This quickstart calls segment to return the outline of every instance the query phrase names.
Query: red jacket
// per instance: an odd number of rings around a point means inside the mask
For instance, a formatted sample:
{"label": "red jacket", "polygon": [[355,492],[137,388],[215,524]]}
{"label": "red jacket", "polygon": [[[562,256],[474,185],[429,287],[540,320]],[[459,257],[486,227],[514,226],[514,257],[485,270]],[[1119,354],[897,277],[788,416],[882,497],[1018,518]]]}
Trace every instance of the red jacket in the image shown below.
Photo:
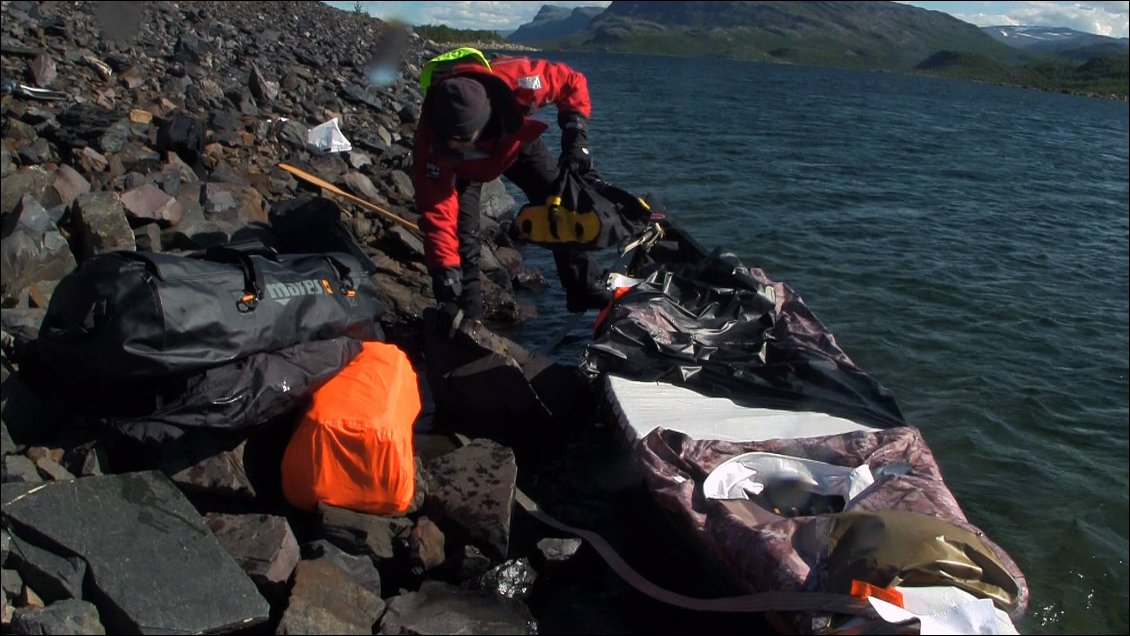
{"label": "red jacket", "polygon": [[493,117],[501,126],[501,135],[479,140],[474,151],[467,156],[458,157],[438,144],[428,124],[429,99],[425,98],[416,132],[413,161],[416,210],[420,214],[419,225],[424,234],[425,264],[429,270],[459,267],[461,263],[458,251],[459,244],[457,236],[458,197],[455,189],[456,178],[485,183],[500,177],[515,161],[520,144],[535,140],[548,129],[548,125],[528,116],[537,107],[550,103],[556,104],[559,113],[574,113],[590,117],[591,107],[585,76],[563,64],[525,58],[502,58],[491,61],[491,70],[472,64],[457,66],[452,73],[475,78],[485,86],[492,108]]}

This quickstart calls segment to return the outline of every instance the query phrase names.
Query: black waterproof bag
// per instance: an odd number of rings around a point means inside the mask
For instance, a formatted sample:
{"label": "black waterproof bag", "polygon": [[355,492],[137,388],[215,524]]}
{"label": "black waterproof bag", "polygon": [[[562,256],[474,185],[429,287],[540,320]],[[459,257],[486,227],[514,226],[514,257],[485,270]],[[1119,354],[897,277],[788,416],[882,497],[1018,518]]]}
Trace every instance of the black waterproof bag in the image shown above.
{"label": "black waterproof bag", "polygon": [[155,386],[148,391],[139,389],[128,396],[94,396],[58,388],[56,393],[79,399],[83,402],[72,406],[72,411],[95,416],[95,420],[125,437],[147,445],[158,445],[205,433],[216,439],[237,440],[253,434],[300,406],[313,392],[331,379],[354,359],[363,347],[360,341],[344,336],[339,338],[301,343],[273,352],[257,353],[240,360],[192,374],[174,386]]}
{"label": "black waterproof bag", "polygon": [[57,382],[75,382],[119,388],[197,372],[262,352],[276,351],[298,343],[349,336],[362,340],[382,339],[378,319],[382,310],[375,287],[354,256],[342,253],[276,255],[267,249],[248,251],[217,246],[194,256],[125,251],[95,255],[61,280],[51,299],[36,341],[36,365]]}
{"label": "black waterproof bag", "polygon": [[598,174],[592,171],[582,174],[566,169],[553,184],[553,192],[542,205],[530,204],[523,207],[516,216],[513,227],[519,239],[548,247],[566,247],[579,250],[600,250],[616,246],[640,233],[651,219],[651,209],[642,199],[601,179]]}
{"label": "black waterproof bag", "polygon": [[206,139],[205,123],[183,111],[176,111],[158,128],[157,147],[163,151],[173,151],[194,170],[199,177],[205,170],[202,158],[203,149]]}

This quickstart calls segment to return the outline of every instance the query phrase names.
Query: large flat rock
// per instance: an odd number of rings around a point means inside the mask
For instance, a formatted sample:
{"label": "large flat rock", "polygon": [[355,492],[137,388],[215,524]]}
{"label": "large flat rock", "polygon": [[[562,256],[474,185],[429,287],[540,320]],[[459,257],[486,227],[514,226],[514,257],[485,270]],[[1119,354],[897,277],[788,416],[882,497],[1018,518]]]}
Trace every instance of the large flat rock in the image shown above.
{"label": "large flat rock", "polygon": [[438,581],[425,581],[417,592],[409,592],[392,598],[381,621],[379,634],[534,634],[538,632],[537,622],[523,604],[513,599],[502,598],[493,594],[465,590],[450,584]]}
{"label": "large flat rock", "polygon": [[88,562],[90,582],[97,591],[90,600],[96,604],[108,633],[208,633],[249,627],[267,620],[269,607],[246,574],[222,546],[184,495],[161,472],[147,471],[40,484],[2,484],[3,517],[13,533],[48,550],[72,552]]}
{"label": "large flat rock", "polygon": [[493,559],[500,561],[507,558],[510,536],[510,525],[515,497],[517,474],[517,464],[512,450],[486,438],[474,439],[466,445],[427,463],[427,471],[430,476],[429,495],[438,513],[436,517],[441,528],[446,525],[462,534],[488,552]]}

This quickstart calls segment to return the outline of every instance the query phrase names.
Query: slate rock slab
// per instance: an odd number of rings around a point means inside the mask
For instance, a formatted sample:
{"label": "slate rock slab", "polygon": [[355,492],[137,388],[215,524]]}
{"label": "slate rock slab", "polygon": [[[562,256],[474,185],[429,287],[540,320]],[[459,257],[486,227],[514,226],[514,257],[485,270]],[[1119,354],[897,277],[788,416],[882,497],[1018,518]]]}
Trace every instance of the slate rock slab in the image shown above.
{"label": "slate rock slab", "polygon": [[74,599],[68,599],[53,603],[45,608],[37,609],[17,609],[10,626],[11,634],[74,634],[97,635],[107,634],[100,621],[96,607],[91,603]]}
{"label": "slate rock slab", "polygon": [[302,554],[305,559],[312,560],[324,557],[348,574],[351,579],[378,597],[381,596],[381,581],[378,569],[370,557],[362,555],[354,555],[346,552],[327,540],[322,539],[305,544],[302,548]]}
{"label": "slate rock slab", "polygon": [[406,593],[390,599],[387,610],[381,621],[379,634],[538,634],[537,623],[526,607],[516,600],[500,598],[492,594],[465,590],[450,584],[438,581],[425,581],[417,592]]}
{"label": "slate rock slab", "polygon": [[20,575],[25,584],[29,586],[47,603],[68,599],[81,599],[83,581],[88,566],[78,557],[63,557],[26,542],[17,537],[12,537],[11,565]]}
{"label": "slate rock slab", "polygon": [[302,634],[372,634],[374,625],[385,610],[386,605],[384,601],[354,580],[331,560],[323,557],[318,559],[301,561],[296,568],[295,579],[288,605],[276,633],[281,635]]}
{"label": "slate rock slab", "polygon": [[269,606],[234,559],[225,550],[184,495],[160,472],[148,471],[41,484],[3,484],[0,488],[4,520],[12,532],[25,540],[78,555],[88,563],[90,582],[97,591],[95,602],[108,633],[204,633],[246,628],[268,620]]}
{"label": "slate rock slab", "polygon": [[486,550],[493,559],[502,560],[507,557],[510,535],[510,525],[515,496],[517,473],[516,459],[512,450],[486,438],[474,439],[465,446],[430,461],[426,467],[431,480],[428,486],[430,505],[438,507],[437,522],[446,532],[445,523],[461,530],[470,540]]}
{"label": "slate rock slab", "polygon": [[205,516],[205,522],[229,552],[264,592],[285,587],[300,559],[300,549],[292,530],[284,517],[264,514],[232,514],[210,513]]}

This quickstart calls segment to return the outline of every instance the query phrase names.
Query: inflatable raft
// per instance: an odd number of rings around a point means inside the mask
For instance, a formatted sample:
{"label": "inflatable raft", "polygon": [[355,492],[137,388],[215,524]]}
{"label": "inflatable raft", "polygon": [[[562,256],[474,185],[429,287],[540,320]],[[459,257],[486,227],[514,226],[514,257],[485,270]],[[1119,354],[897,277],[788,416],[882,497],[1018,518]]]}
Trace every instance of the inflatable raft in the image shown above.
{"label": "inflatable raft", "polygon": [[737,594],[812,593],[814,599],[843,594],[865,601],[867,611],[846,614],[818,603],[801,611],[785,610],[774,617],[782,628],[802,633],[1016,633],[1014,625],[1028,604],[1028,584],[1012,558],[964,516],[921,432],[904,420],[892,393],[854,364],[795,291],[727,253],[706,251],[684,232],[663,219],[627,248],[612,276],[617,298],[598,318],[594,339],[583,351],[579,368],[599,381],[634,452],[652,499]]}

